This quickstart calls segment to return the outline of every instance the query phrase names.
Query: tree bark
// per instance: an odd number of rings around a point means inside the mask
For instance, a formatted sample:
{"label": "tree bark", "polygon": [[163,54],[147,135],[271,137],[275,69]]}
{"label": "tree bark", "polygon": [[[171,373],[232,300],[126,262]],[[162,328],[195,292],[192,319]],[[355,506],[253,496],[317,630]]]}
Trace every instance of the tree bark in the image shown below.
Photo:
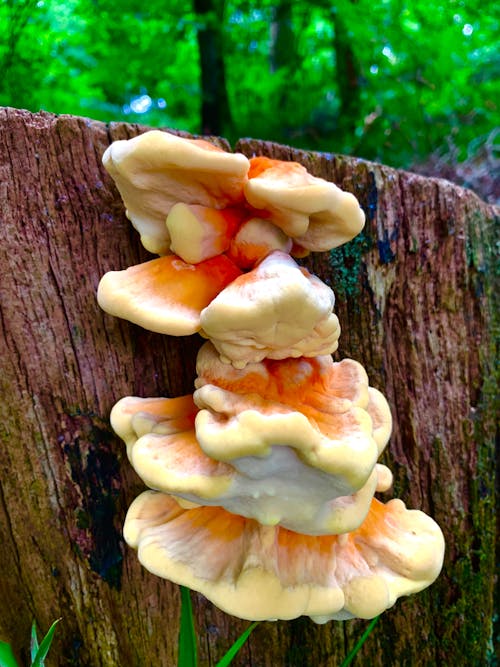
{"label": "tree bark", "polygon": [[[180,600],[178,587],[146,572],[120,537],[127,505],[144,488],[125,458],[123,445],[112,433],[108,420],[111,405],[123,395],[174,396],[192,392],[198,337],[174,338],[155,334],[107,315],[98,308],[95,295],[98,281],[107,270],[124,268],[148,258],[126,218],[118,192],[101,166],[101,156],[111,141],[134,136],[147,128],[119,123],[104,124],[81,118],[0,109],[0,201],[2,240],[0,259],[0,409],[0,639],[9,641],[26,663],[32,619],[44,632],[55,618],[62,617],[47,666],[136,667],[176,666]],[[365,364],[372,384],[382,390],[391,404],[395,427],[384,461],[395,472],[394,496],[433,515],[445,533],[447,548],[443,574],[429,590],[399,602],[379,620],[355,663],[375,666],[486,665],[491,653],[495,552],[495,462],[494,285],[495,210],[461,187],[352,158],[300,151],[273,144],[244,139],[235,149],[303,163],[310,171],[356,193],[368,216],[364,233],[342,249],[312,256],[305,264],[336,290],[336,310],[343,329],[338,358],[349,356]],[[367,626],[367,621],[334,622],[319,626],[303,618],[290,622],[260,623],[233,664],[255,666],[338,666]],[[248,624],[219,612],[199,594],[193,593],[200,666],[214,665]],[[210,139],[228,149],[224,140]]]}

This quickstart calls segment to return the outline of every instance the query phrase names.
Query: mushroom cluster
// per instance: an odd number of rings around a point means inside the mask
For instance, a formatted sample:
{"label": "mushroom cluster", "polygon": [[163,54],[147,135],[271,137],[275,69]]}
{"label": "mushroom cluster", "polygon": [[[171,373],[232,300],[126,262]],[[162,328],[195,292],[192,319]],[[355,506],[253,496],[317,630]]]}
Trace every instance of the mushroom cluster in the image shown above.
{"label": "mushroom cluster", "polygon": [[130,219],[146,248],[160,257],[125,270],[108,272],[99,283],[98,300],[104,311],[165,335],[187,335],[198,332],[206,339],[198,354],[194,394],[175,398],[124,397],[112,408],[111,426],[125,443],[131,465],[149,488],[132,503],[125,520],[124,539],[138,551],[139,560],[150,572],[199,591],[227,613],[250,620],[290,619],[306,614],[319,623],[356,617],[371,618],[393,605],[398,597],[422,590],[435,580],[442,566],[445,540],[433,519],[395,499],[383,505],[373,494],[390,489],[393,477],[387,467],[377,462],[391,435],[391,414],[385,397],[370,385],[364,367],[352,360],[332,361],[340,334],[333,291],[294,260],[314,251],[326,251],[352,239],[364,226],[364,215],[355,196],[322,179],[313,177],[301,164],[228,153],[203,140],[184,139],[165,132],[151,131],[127,141],[116,141],[105,152],[103,162],[118,187]]}

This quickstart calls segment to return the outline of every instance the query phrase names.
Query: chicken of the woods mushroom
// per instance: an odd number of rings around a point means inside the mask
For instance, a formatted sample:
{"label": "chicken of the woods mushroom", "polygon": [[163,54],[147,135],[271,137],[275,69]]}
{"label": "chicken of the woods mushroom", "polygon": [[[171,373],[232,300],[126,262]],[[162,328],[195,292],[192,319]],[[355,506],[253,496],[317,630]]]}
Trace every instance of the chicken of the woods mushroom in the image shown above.
{"label": "chicken of the woods mushroom", "polygon": [[155,130],[126,141],[114,142],[102,158],[124,201],[127,213],[147,249],[162,256],[139,265],[106,273],[99,284],[98,301],[105,311],[160,334],[187,335],[198,332],[207,340],[198,353],[194,394],[175,398],[124,397],[117,402],[111,413],[111,426],[124,441],[131,464],[149,488],[131,504],[124,525],[125,540],[138,551],[139,560],[149,571],[200,592],[226,612],[250,620],[292,619],[305,614],[317,622],[373,617],[392,606],[398,597],[420,591],[434,581],[443,565],[444,541],[439,526],[420,510],[408,510],[400,499],[382,504],[373,494],[390,489],[393,474],[378,460],[389,439],[392,425],[390,409],[384,396],[370,385],[362,365],[348,358],[335,363],[330,355],[337,349],[340,332],[333,291],[293,259],[346,243],[361,231],[366,218],[355,197],[294,163],[227,153],[207,141],[183,138]]}

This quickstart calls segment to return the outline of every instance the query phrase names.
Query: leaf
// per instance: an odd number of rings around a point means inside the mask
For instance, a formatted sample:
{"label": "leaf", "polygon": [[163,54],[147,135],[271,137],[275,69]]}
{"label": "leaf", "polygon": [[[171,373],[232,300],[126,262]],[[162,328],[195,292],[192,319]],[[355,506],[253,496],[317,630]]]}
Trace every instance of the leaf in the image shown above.
{"label": "leaf", "polygon": [[42,641],[32,662],[31,667],[44,667],[44,660],[48,653],[55,633],[56,625],[62,620],[59,618],[54,621]]}
{"label": "leaf", "polygon": [[33,664],[33,662],[39,649],[39,647],[37,635],[36,624],[35,620],[33,620],[31,632],[31,639],[30,650],[31,660]]}
{"label": "leaf", "polygon": [[217,661],[216,667],[227,667],[232,661],[242,647],[245,642],[248,638],[250,634],[253,630],[258,624],[257,620],[251,624],[234,643],[223,657],[218,663]]}
{"label": "leaf", "polygon": [[196,639],[190,594],[190,590],[181,585],[181,612],[179,636],[179,644],[178,667],[197,667],[197,654]]}
{"label": "leaf", "polygon": [[376,616],[370,623],[366,629],[358,640],[353,648],[341,664],[340,667],[348,667],[361,648],[364,643],[372,631],[374,627],[380,616]]}
{"label": "leaf", "polygon": [[18,663],[12,651],[10,644],[0,641],[0,667],[19,667]]}

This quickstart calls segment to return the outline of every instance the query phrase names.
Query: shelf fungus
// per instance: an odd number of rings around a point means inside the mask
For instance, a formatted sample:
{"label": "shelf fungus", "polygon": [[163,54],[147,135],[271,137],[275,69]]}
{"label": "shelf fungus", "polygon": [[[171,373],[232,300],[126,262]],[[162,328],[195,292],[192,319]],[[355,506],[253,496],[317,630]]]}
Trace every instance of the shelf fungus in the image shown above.
{"label": "shelf fungus", "polygon": [[442,567],[445,541],[433,519],[395,499],[383,504],[374,495],[389,490],[393,474],[378,460],[391,436],[392,420],[387,400],[369,384],[364,367],[349,358],[335,363],[330,355],[337,349],[340,333],[333,290],[295,261],[311,252],[328,250],[352,239],[364,227],[364,213],[353,195],[307,172],[301,164],[227,153],[204,140],[184,139],[158,130],[110,145],[103,159],[124,200],[127,213],[147,249],[162,256],[124,270],[108,272],[99,283],[98,300],[104,311],[159,333],[181,336],[198,332],[207,340],[198,353],[194,393],[176,398],[123,397],[112,410],[111,426],[125,442],[130,463],[149,488],[130,505],[123,533],[148,571],[201,592],[224,611],[251,620],[289,619],[308,614],[315,622],[373,617],[392,606],[399,597],[418,592],[432,583]]}
{"label": "shelf fungus", "polygon": [[128,544],[137,549],[140,562],[153,573],[199,591],[228,613],[251,620],[292,619],[305,614],[318,623],[355,618],[372,618],[392,606],[398,597],[420,591],[434,581],[441,568],[444,545],[441,531],[432,519],[419,510],[407,510],[402,500],[392,500],[385,504],[373,499],[366,519],[358,529],[345,535],[308,536],[278,527],[266,526],[216,507],[184,508],[170,495],[146,490],[131,504],[125,521],[124,536]]}
{"label": "shelf fungus", "polygon": [[310,175],[304,166],[294,162],[285,162],[264,157],[251,158],[250,165],[249,178],[244,187],[245,196],[248,202],[257,209],[267,210],[270,219],[301,246],[312,251],[326,251],[350,241],[362,230],[365,222],[365,216],[355,196],[342,190],[334,184]]}
{"label": "shelf fungus", "polygon": [[[264,525],[277,525],[306,534],[344,533],[359,527],[366,515],[375,491],[385,491],[391,484],[390,470],[376,462],[387,442],[390,431],[390,411],[383,396],[368,386],[366,374],[360,365],[350,359],[335,364],[329,356],[308,360],[291,360],[248,365],[244,371],[238,371],[220,362],[212,345],[206,342],[198,355],[199,387],[192,398],[158,399],[123,398],[113,409],[111,420],[114,430],[126,443],[130,460],[135,470],[149,487],[198,504],[224,507],[228,511],[256,520]],[[220,385],[207,384],[207,379]]]}
{"label": "shelf fungus", "polygon": [[165,254],[170,251],[170,239],[166,223],[166,218],[173,206],[178,202],[220,209],[243,202],[243,190],[249,168],[249,161],[242,154],[231,154],[204,140],[182,138],[166,132],[154,130],[128,140],[122,140],[112,143],[104,153],[103,164],[114,180],[126,207],[127,216],[140,234],[144,247],[152,253]]}
{"label": "shelf fungus", "polygon": [[333,312],[335,298],[332,290],[304,268],[298,266],[289,255],[275,250],[267,256],[251,271],[235,278],[200,314],[202,334],[211,340],[223,360],[238,367],[267,358],[274,359],[284,359],[288,357],[313,356],[332,353],[337,349],[340,330],[338,318]]}
{"label": "shelf fungus", "polygon": [[146,434],[155,433],[163,435],[176,434],[193,428],[198,409],[194,403],[192,394],[171,399],[165,398],[151,398],[125,397],[116,403],[111,412],[110,419],[111,425],[116,434],[125,442],[129,459],[131,458],[132,449],[139,437]]}
{"label": "shelf fungus", "polygon": [[178,336],[196,333],[201,328],[200,317],[201,313],[225,286],[242,274],[235,264],[225,255],[220,255],[194,265],[186,263],[176,255],[169,255],[154,259],[121,271],[110,271],[105,274],[99,283],[97,295],[99,305],[109,314],[126,319],[154,332]]}

